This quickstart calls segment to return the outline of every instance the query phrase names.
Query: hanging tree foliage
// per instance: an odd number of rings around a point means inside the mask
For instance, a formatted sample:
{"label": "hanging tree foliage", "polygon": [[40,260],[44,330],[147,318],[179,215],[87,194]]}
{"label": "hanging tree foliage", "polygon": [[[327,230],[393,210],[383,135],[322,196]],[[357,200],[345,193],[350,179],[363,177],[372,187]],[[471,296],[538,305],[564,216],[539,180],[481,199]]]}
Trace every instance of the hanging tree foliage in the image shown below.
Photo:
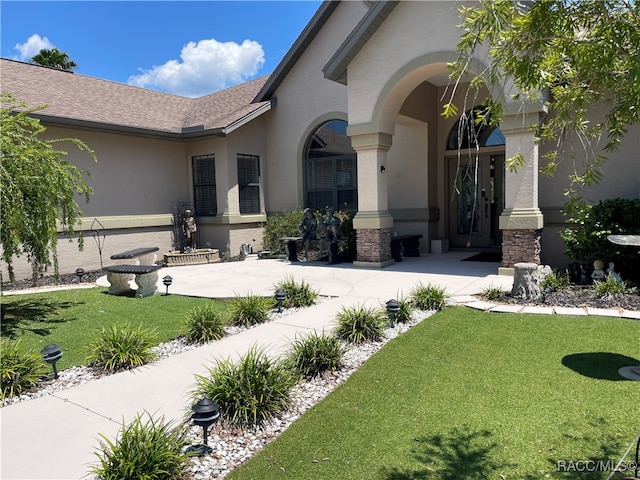
{"label": "hanging tree foliage", "polygon": [[[491,121],[497,124],[502,116],[506,101],[542,101],[548,114],[536,128],[538,139],[551,147],[541,168],[542,174],[553,175],[561,161],[575,161],[579,156],[584,162],[574,164],[571,185],[567,191],[569,209],[582,203],[576,189],[596,183],[602,178],[601,167],[607,153],[615,152],[631,125],[640,122],[640,2],[633,0],[600,0],[596,1],[550,0],[516,1],[508,0],[478,0],[477,5],[461,8],[463,34],[458,45],[459,60],[450,65],[452,84],[450,100],[444,105],[443,116],[452,116],[458,113],[452,99],[459,82],[464,78],[473,59],[481,56],[484,49],[488,49],[487,68],[470,81],[472,88],[484,84],[502,88],[511,78],[518,93],[507,99],[490,98],[485,101],[486,112],[491,114]],[[507,162],[512,170],[521,165],[524,157],[518,155]]]}
{"label": "hanging tree foliage", "polygon": [[[66,152],[54,148],[59,142],[72,142],[79,150],[86,151],[96,161],[95,153],[80,140],[71,138],[46,140],[39,137],[45,130],[38,119],[30,115],[43,108],[33,108],[3,92],[0,130],[1,146],[0,181],[1,185],[0,234],[2,249],[2,260],[7,263],[10,280],[14,280],[13,262],[16,257],[25,255],[32,266],[34,282],[53,262],[55,276],[59,275],[56,249],[58,232],[71,234],[83,215],[76,201],[76,194],[83,195],[87,203],[92,190],[86,182],[88,173],[65,161]],[[81,236],[78,247],[82,247]]]}

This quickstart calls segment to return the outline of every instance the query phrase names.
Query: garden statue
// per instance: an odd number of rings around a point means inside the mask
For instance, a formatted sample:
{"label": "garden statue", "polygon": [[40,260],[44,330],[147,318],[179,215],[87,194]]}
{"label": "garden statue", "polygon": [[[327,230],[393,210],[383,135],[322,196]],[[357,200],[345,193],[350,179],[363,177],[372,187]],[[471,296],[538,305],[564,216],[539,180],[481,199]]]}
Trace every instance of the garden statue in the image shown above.
{"label": "garden statue", "polygon": [[329,264],[333,264],[338,263],[338,246],[340,238],[340,220],[335,215],[335,209],[332,207],[326,207],[327,218],[326,222],[327,228],[327,239],[329,243]]}
{"label": "garden statue", "polygon": [[191,252],[196,250],[196,243],[195,234],[197,230],[196,222],[191,210],[187,209],[185,212],[185,215],[183,219],[182,231],[185,238],[185,245],[186,243],[185,251]]}
{"label": "garden statue", "polygon": [[308,260],[308,252],[311,240],[314,240],[318,238],[317,235],[318,221],[315,215],[310,208],[304,208],[304,217],[303,221],[299,224],[298,229],[302,236],[302,241],[304,248],[304,257],[305,261]]}
{"label": "garden statue", "polygon": [[619,283],[623,283],[622,276],[621,278],[620,274],[615,271],[613,262],[609,262],[609,267],[607,271],[607,276],[612,279],[618,282]]}
{"label": "garden statue", "polygon": [[601,281],[605,280],[605,271],[603,270],[604,264],[603,260],[598,259],[593,262],[593,265],[594,269],[591,275],[591,277],[593,281]]}

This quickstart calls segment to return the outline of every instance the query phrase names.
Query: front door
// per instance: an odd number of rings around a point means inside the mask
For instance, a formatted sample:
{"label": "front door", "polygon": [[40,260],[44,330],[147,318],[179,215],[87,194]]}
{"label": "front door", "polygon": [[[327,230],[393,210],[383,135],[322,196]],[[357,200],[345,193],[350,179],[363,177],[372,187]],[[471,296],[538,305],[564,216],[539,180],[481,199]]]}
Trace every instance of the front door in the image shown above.
{"label": "front door", "polygon": [[448,164],[450,192],[449,197],[450,205],[450,242],[452,247],[488,248],[501,246],[501,233],[498,227],[498,220],[503,208],[504,157],[500,155],[483,155],[476,158],[454,158],[448,159]]}

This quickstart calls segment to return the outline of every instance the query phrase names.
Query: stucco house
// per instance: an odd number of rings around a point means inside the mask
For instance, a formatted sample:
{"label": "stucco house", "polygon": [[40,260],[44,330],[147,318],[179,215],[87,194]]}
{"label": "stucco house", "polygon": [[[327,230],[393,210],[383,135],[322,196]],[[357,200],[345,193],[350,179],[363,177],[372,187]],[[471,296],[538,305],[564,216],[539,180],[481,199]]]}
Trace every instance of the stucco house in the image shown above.
{"label": "stucco house", "polygon": [[[0,61],[1,89],[34,106],[46,104],[48,109],[38,112],[51,138],[78,137],[96,151],[98,163],[69,147],[69,160],[93,174],[89,181],[95,192],[89,204],[83,204],[85,249],[79,253],[74,243],[59,242],[61,271],[99,268],[98,242],[89,238],[98,224],[103,237],[103,258],[129,248],[152,245],[171,251],[175,204],[193,203],[198,222],[200,243],[236,255],[243,244],[251,244],[255,252],[262,248],[261,228],[268,215],[301,207],[347,206],[356,210],[357,266],[381,268],[391,264],[390,239],[394,234],[421,233],[422,253],[449,249],[501,250],[503,272],[519,261],[530,261],[557,266],[567,265],[558,231],[565,223],[561,212],[569,170],[559,170],[553,179],[539,176],[538,164],[545,147],[535,144],[530,125],[540,122],[541,105],[516,105],[497,128],[480,130],[476,141],[459,134],[459,119],[445,119],[440,115],[449,90],[446,64],[456,59],[460,20],[457,1],[339,1],[323,3],[273,74],[204,97],[191,99],[5,59]],[[588,192],[589,199],[634,198],[640,194],[640,128],[636,126],[604,168],[604,181]],[[518,153],[525,155],[526,165],[516,172],[505,172],[504,160]],[[474,101],[457,99],[461,111],[471,111],[488,92],[478,91]],[[16,263],[17,275],[29,276],[28,266]],[[470,68],[479,73],[484,66],[480,60]]]}

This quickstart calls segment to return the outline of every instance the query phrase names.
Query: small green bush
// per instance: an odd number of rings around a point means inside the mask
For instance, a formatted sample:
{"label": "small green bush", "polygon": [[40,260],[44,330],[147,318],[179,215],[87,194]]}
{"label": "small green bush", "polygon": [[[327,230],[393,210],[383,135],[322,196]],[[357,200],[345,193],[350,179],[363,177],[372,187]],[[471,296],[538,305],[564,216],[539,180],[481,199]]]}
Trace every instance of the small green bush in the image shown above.
{"label": "small green bush", "polygon": [[432,285],[424,285],[420,283],[410,292],[410,300],[413,307],[420,310],[440,310],[445,306],[448,296],[444,288]]}
{"label": "small green bush", "polygon": [[402,297],[398,300],[399,305],[399,309],[395,316],[395,323],[406,323],[410,321],[412,317],[413,308],[411,302],[408,298]]}
{"label": "small green bush", "polygon": [[279,238],[285,237],[298,236],[299,232],[298,227],[304,218],[304,214],[302,208],[291,211],[286,211],[280,214],[273,215],[269,215],[263,230],[263,248],[273,253],[284,253],[284,244]]}
{"label": "small green bush", "polygon": [[208,369],[208,376],[197,375],[194,396],[199,398],[206,397],[219,404],[222,421],[235,426],[245,427],[259,425],[290,406],[290,392],[296,380],[286,362],[271,359],[265,354],[264,349],[254,346],[237,362],[227,359],[219,360],[216,365]]}
{"label": "small green bush", "polygon": [[14,340],[4,338],[0,338],[0,378],[2,399],[19,395],[35,386],[46,373],[48,369],[42,358],[39,354],[23,350],[20,339]]}
{"label": "small green bush", "polygon": [[291,342],[289,351],[286,360],[290,365],[293,371],[298,375],[305,378],[312,378],[318,376],[327,371],[339,370],[343,365],[343,357],[345,350],[342,343],[336,336],[328,335],[324,333],[311,332],[311,333],[297,337]]}
{"label": "small green bush", "polygon": [[481,296],[489,300],[497,300],[503,297],[506,292],[499,287],[496,287],[492,285],[484,288],[481,292]]}
{"label": "small green bush", "polygon": [[294,308],[307,307],[313,305],[318,298],[319,294],[311,288],[309,284],[303,280],[299,283],[290,275],[283,280],[279,282],[274,286],[275,290],[281,289],[285,292],[286,297],[283,303],[283,307],[288,308]]}
{"label": "small green bush", "polygon": [[138,415],[128,426],[123,425],[116,440],[113,441],[100,434],[100,452],[94,452],[99,459],[99,463],[91,468],[91,472],[101,480],[181,479],[186,473],[188,456],[183,452],[183,448],[186,443],[186,429],[174,426],[173,422],[165,422],[163,418],[155,420],[150,416],[146,422],[142,421],[142,416]]}
{"label": "small green bush", "polygon": [[621,282],[610,276],[606,276],[604,280],[599,281],[595,281],[592,287],[597,294],[603,297],[612,296],[629,293],[636,293],[636,289],[631,287],[627,282],[623,281]]}
{"label": "small green bush", "polygon": [[205,343],[223,338],[226,334],[225,327],[229,326],[229,320],[226,314],[215,307],[214,303],[209,303],[202,306],[195,307],[189,314],[186,319],[183,329],[183,334],[189,342],[196,343]]}
{"label": "small green bush", "polygon": [[247,327],[259,324],[268,321],[272,310],[275,305],[275,300],[270,297],[264,297],[252,294],[245,296],[237,296],[230,301],[229,312],[230,320],[233,325]]}
{"label": "small green bush", "polygon": [[87,362],[91,365],[107,371],[114,372],[135,368],[155,360],[155,355],[152,350],[155,345],[155,329],[150,330],[144,329],[141,325],[135,328],[128,324],[120,325],[114,324],[107,328],[103,328],[96,340],[88,345],[88,351]]}
{"label": "small green bush", "polygon": [[560,272],[556,270],[552,270],[550,274],[549,274],[541,281],[540,286],[542,290],[549,288],[555,291],[560,291],[565,289],[569,287],[571,283],[569,276],[566,272]]}
{"label": "small green bush", "polygon": [[352,344],[361,344],[370,341],[377,341],[381,339],[384,331],[385,325],[389,323],[386,311],[369,307],[358,306],[356,307],[344,307],[337,313],[336,317],[337,325],[335,333],[338,338]]}

